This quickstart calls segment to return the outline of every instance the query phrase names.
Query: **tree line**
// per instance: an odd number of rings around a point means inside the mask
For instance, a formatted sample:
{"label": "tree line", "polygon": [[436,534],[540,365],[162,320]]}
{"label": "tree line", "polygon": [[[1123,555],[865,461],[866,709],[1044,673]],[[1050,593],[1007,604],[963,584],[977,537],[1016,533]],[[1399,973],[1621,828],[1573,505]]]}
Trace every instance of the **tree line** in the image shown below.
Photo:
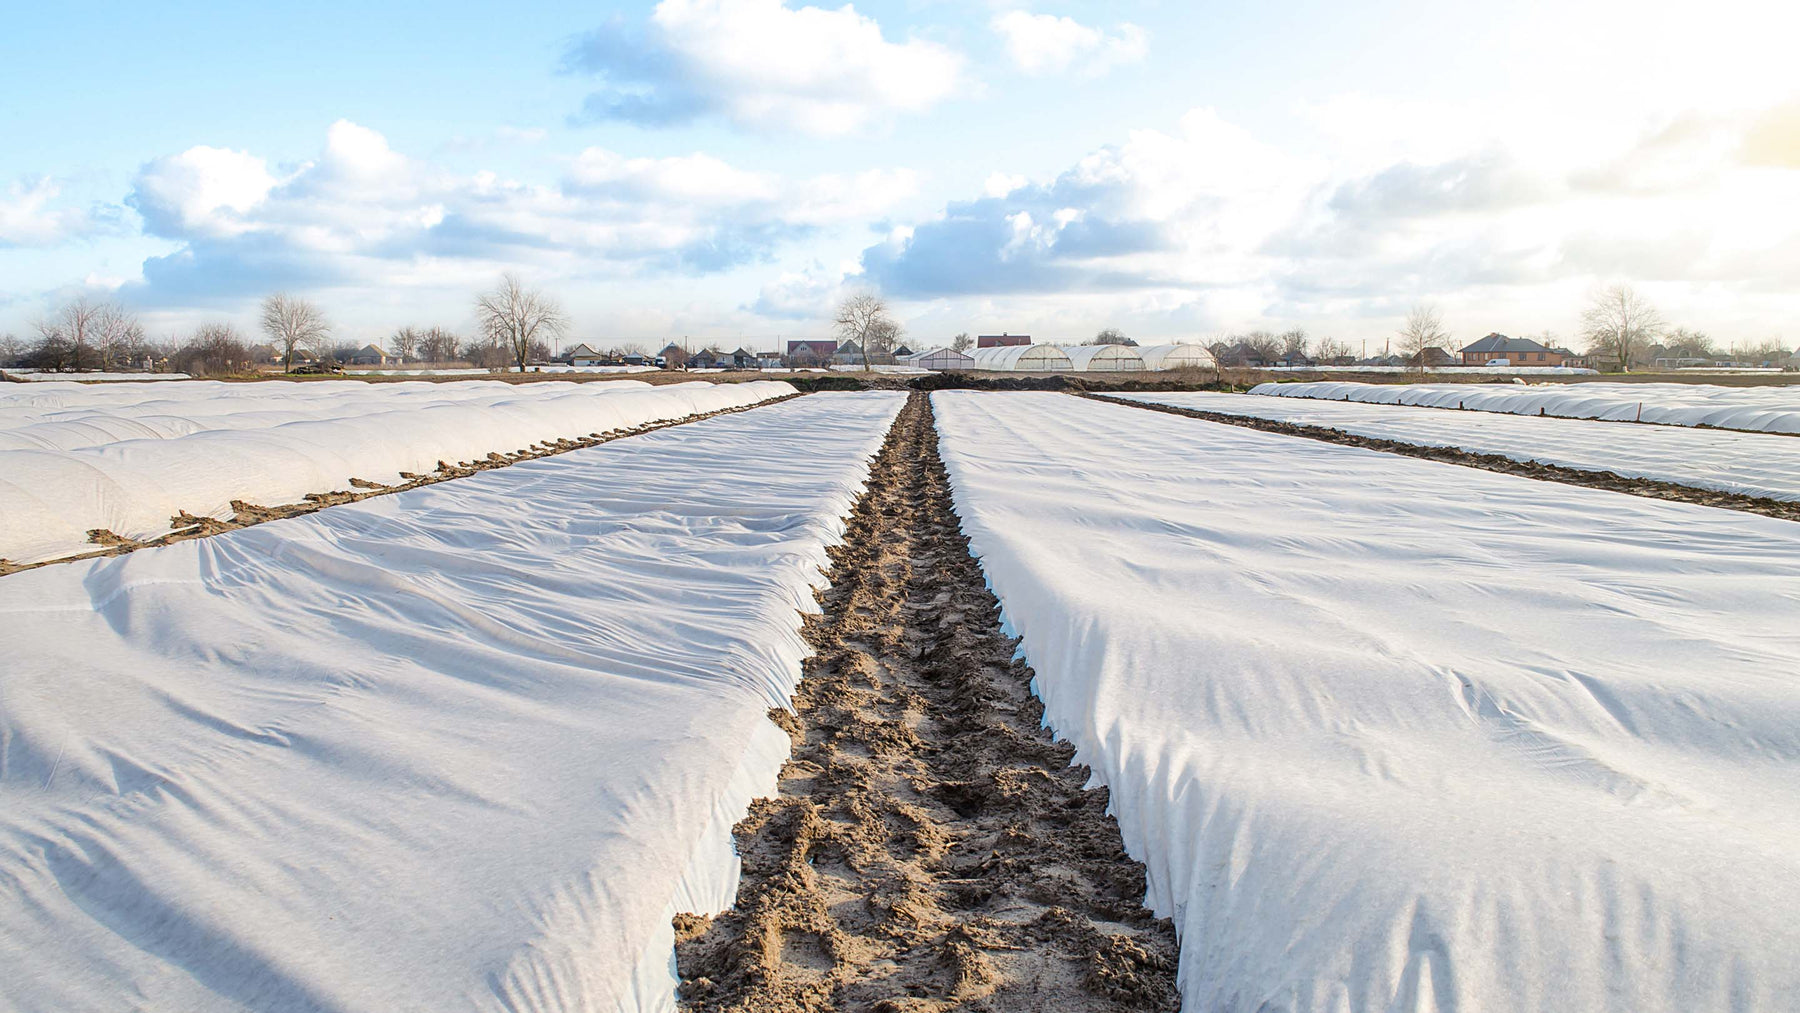
{"label": "tree line", "polygon": [[[197,376],[221,376],[254,372],[260,365],[279,362],[286,371],[307,363],[340,364],[353,360],[368,343],[338,340],[331,321],[316,301],[286,293],[275,293],[262,300],[258,312],[259,341],[224,320],[202,323],[188,334],[151,339],[138,316],[116,301],[83,296],[69,300],[36,323],[32,340],[0,334],[0,367],[73,372],[165,369]],[[471,339],[442,327],[402,327],[387,339],[385,351],[402,360],[441,363],[465,361],[484,368],[526,367],[529,361],[549,358],[552,342],[566,334],[570,321],[555,299],[526,285],[515,275],[507,272],[492,289],[478,294],[473,305],[478,334]]]}

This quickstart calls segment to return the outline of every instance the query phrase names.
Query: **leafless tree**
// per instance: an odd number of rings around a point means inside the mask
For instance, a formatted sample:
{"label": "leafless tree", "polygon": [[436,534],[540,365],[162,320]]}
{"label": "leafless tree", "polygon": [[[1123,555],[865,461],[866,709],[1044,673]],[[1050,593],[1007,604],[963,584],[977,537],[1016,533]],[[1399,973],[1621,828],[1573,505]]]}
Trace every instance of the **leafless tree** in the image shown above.
{"label": "leafless tree", "polygon": [[12,333],[0,334],[0,366],[11,366],[26,353],[26,345]]}
{"label": "leafless tree", "polygon": [[421,337],[419,332],[411,326],[406,326],[397,330],[389,339],[389,348],[392,354],[403,363],[415,359],[418,353]]}
{"label": "leafless tree", "polygon": [[52,316],[37,323],[40,340],[36,356],[51,364],[48,368],[79,370],[98,365],[105,367],[126,360],[134,350],[142,350],[148,343],[143,329],[134,316],[115,303],[80,296],[59,307]]}
{"label": "leafless tree", "polygon": [[1264,364],[1271,364],[1281,357],[1283,346],[1281,339],[1269,331],[1256,329],[1243,337],[1240,343],[1250,350]]}
{"label": "leafless tree", "polygon": [[1295,328],[1282,333],[1278,338],[1281,344],[1281,353],[1283,357],[1306,356],[1309,345],[1309,338],[1306,331],[1300,328]]}
{"label": "leafless tree", "polygon": [[1709,336],[1702,332],[1685,328],[1675,328],[1667,333],[1662,340],[1669,355],[1684,357],[1703,357],[1715,354],[1716,350],[1715,344]]}
{"label": "leafless tree", "polygon": [[850,295],[839,305],[834,323],[840,341],[855,341],[861,350],[864,370],[870,367],[870,341],[888,341],[890,349],[901,333],[899,325],[891,319],[885,300],[870,291]]}
{"label": "leafless tree", "polygon": [[1337,360],[1352,358],[1355,354],[1353,349],[1347,342],[1334,338],[1322,338],[1318,343],[1316,351],[1317,357],[1321,362],[1331,362]]}
{"label": "leafless tree", "polygon": [[281,293],[276,293],[264,299],[261,305],[260,325],[272,343],[281,349],[284,369],[291,369],[296,351],[323,352],[331,330],[329,323],[320,309],[311,301]]}
{"label": "leafless tree", "polygon": [[1629,286],[1620,284],[1610,286],[1594,294],[1582,317],[1582,334],[1593,349],[1602,350],[1617,357],[1622,370],[1630,370],[1634,353],[1652,341],[1664,328],[1663,318],[1648,301]]}
{"label": "leafless tree", "polygon": [[1411,363],[1416,363],[1418,370],[1422,375],[1425,371],[1426,348],[1439,347],[1450,339],[1450,335],[1444,328],[1441,313],[1433,304],[1419,303],[1410,309],[1397,336],[1400,353]]}
{"label": "leafless tree", "polygon": [[962,332],[953,337],[950,346],[952,350],[959,352],[964,352],[974,345],[974,339],[966,332]]}
{"label": "leafless tree", "polygon": [[1098,332],[1092,340],[1093,345],[1121,345],[1134,346],[1138,344],[1117,328],[1108,327]]}
{"label": "leafless tree", "polygon": [[425,330],[418,340],[418,353],[426,362],[439,363],[455,361],[458,357],[462,343],[461,337],[440,327],[435,326]]}
{"label": "leafless tree", "polygon": [[515,273],[504,273],[495,288],[479,296],[476,302],[476,314],[479,326],[485,336],[512,351],[520,372],[524,372],[535,343],[547,344],[551,338],[559,338],[568,331],[569,320],[555,300],[536,290],[527,289]]}
{"label": "leafless tree", "polygon": [[170,354],[170,364],[175,370],[197,376],[215,376],[243,372],[249,368],[252,353],[235,327],[227,323],[209,323],[199,327],[191,338]]}

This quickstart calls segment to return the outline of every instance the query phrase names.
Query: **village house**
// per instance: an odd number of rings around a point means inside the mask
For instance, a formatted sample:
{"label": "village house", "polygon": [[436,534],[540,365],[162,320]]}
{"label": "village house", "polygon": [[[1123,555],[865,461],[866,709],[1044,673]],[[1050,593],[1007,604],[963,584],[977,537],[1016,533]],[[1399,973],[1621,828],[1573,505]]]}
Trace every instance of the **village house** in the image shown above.
{"label": "village house", "polygon": [[368,344],[353,353],[345,360],[346,364],[355,365],[387,365],[391,358],[384,351],[374,344]]}
{"label": "village house", "polygon": [[593,349],[584,342],[565,352],[563,357],[571,366],[595,366],[606,365],[610,363],[610,359]]}
{"label": "village house", "polygon": [[829,363],[837,350],[837,342],[829,340],[787,340],[786,357],[790,366],[817,366]]}
{"label": "village house", "polygon": [[1492,333],[1460,350],[1462,365],[1485,365],[1493,360],[1506,360],[1507,364],[1515,366],[1560,366],[1577,356],[1565,348],[1552,348],[1530,338],[1513,338],[1497,333]]}

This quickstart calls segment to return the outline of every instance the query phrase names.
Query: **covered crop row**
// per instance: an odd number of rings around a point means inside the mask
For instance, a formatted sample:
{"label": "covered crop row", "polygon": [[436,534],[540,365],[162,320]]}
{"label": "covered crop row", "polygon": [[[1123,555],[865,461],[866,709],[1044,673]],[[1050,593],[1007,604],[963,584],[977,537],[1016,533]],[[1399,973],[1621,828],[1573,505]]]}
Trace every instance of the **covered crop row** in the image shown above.
{"label": "covered crop row", "polygon": [[788,740],[764,715],[789,698],[805,652],[796,612],[814,610],[812,591],[901,396],[827,393],[206,539],[0,579],[0,621],[10,633],[0,679],[0,1004],[27,1011],[141,1007],[179,1011],[664,1009],[671,1002],[672,913],[729,906],[737,879],[729,829],[754,795],[769,793]]}
{"label": "covered crop row", "polygon": [[[332,401],[269,426],[201,430],[170,438],[144,438],[68,450],[18,449],[0,451],[0,557],[21,563],[54,558],[90,548],[88,531],[100,528],[129,539],[145,539],[167,533],[178,514],[230,518],[234,499],[268,507],[300,502],[308,494],[344,489],[352,478],[383,484],[398,482],[403,473],[429,474],[442,462],[454,463],[520,450],[539,442],[578,437],[752,404],[795,392],[783,381],[759,381],[745,384],[612,387],[608,384],[513,388],[505,397],[438,402],[369,412]],[[293,412],[293,407],[274,402],[271,410]]]}
{"label": "covered crop row", "polygon": [[1642,427],[1622,435],[1616,426],[1560,417],[1528,418],[1485,412],[1454,413],[1425,411],[1374,403],[1275,398],[1210,392],[1111,394],[1119,399],[1344,430],[1355,435],[1435,447],[1448,447],[1583,470],[1664,481],[1709,490],[1800,502],[1800,440],[1748,433],[1669,427]]}
{"label": "covered crop row", "polygon": [[1399,385],[1322,381],[1316,382],[1259,384],[1250,391],[1254,395],[1360,401],[1505,413],[1711,427],[1800,434],[1800,386],[1730,387],[1682,383],[1470,384],[1411,384]]}
{"label": "covered crop row", "polygon": [[1049,394],[933,394],[959,516],[1035,672],[1047,719],[1109,787],[1128,849],[1148,863],[1151,907],[1176,919],[1186,1009],[1770,1010],[1800,1003],[1800,850],[1800,682],[1800,545],[1790,522],[1524,479]]}
{"label": "covered crop row", "polygon": [[63,383],[50,392],[26,388],[0,388],[0,450],[25,449],[69,450],[132,439],[168,439],[201,431],[262,429],[298,421],[342,421],[386,411],[452,405],[469,407],[534,402],[577,393],[584,396],[650,388],[644,381],[624,380],[590,384],[551,382],[523,385],[495,381],[366,383],[362,381],[229,383],[202,381],[173,385],[123,384],[105,388]]}

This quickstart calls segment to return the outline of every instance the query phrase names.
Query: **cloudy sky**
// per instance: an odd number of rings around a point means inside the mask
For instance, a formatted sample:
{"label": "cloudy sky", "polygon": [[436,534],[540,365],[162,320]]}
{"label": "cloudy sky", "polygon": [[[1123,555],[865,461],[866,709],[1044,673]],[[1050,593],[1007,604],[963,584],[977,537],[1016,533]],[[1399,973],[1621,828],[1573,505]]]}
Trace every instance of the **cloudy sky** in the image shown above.
{"label": "cloudy sky", "polygon": [[166,335],[214,318],[249,323],[255,300],[278,288],[314,296],[348,337],[376,337],[403,323],[468,326],[471,293],[511,268],[563,298],[583,339],[713,338],[758,343],[823,333],[832,301],[856,287],[886,293],[918,345],[964,331],[1012,330],[1066,341],[1114,325],[1135,336],[1211,337],[1229,329],[1293,327],[1378,344],[1412,302],[1438,302],[1454,334],[1572,332],[1585,295],[1612,280],[1638,284],[1671,318],[1728,342],[1800,337],[1800,78],[1792,70],[1795,6],[1759,0],[1261,2],[968,3],[916,0],[813,7],[780,0],[667,0],[653,5],[515,1],[503,13],[458,3],[323,2],[275,13],[258,4],[31,4],[10,12],[0,40],[0,331],[24,334],[53,303],[86,292],[118,297]]}

